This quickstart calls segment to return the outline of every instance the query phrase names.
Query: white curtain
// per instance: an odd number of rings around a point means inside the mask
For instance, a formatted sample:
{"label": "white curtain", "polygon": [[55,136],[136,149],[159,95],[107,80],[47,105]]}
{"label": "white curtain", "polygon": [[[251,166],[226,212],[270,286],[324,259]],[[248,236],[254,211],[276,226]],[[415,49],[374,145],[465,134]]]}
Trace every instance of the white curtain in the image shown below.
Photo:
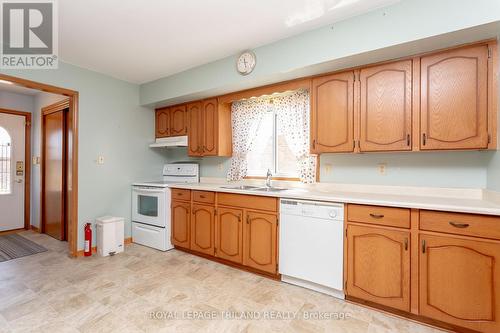
{"label": "white curtain", "polygon": [[316,157],[309,154],[310,119],[309,92],[306,90],[300,90],[284,96],[273,97],[272,106],[269,99],[257,99],[232,102],[232,124],[233,154],[230,167],[228,172],[227,179],[231,181],[240,180],[246,176],[247,172],[247,157],[248,153],[253,147],[257,134],[257,130],[264,114],[273,106],[287,143],[289,147],[296,159],[300,180],[305,183],[314,183],[316,180]]}
{"label": "white curtain", "polygon": [[300,180],[305,183],[314,183],[316,180],[316,169],[317,157],[309,154],[310,148],[310,103],[309,92],[306,90],[300,90],[288,95],[280,96],[273,99],[274,107],[284,136],[289,147],[297,160],[297,164]]}
{"label": "white curtain", "polygon": [[233,102],[231,107],[232,129],[232,137],[233,153],[229,170],[226,178],[231,181],[240,180],[246,176],[247,172],[247,154],[252,148],[257,134],[257,130],[264,114],[269,109],[269,102],[261,100],[256,99],[252,100],[246,100]]}

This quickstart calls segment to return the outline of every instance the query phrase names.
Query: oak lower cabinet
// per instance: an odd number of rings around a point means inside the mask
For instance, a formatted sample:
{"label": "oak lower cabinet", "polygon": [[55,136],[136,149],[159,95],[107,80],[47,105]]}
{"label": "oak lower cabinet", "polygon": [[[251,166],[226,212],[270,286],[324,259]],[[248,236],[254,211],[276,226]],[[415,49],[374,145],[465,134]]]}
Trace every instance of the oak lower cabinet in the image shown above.
{"label": "oak lower cabinet", "polygon": [[215,210],[214,206],[193,204],[192,207],[192,214],[190,226],[191,230],[191,250],[214,256],[214,244]]}
{"label": "oak lower cabinet", "polygon": [[476,238],[468,238],[443,235],[438,236],[421,234],[420,238],[421,246],[419,258],[420,267],[419,274],[420,291],[419,300],[420,315],[482,332],[500,332],[500,264],[500,243],[492,241],[483,241]]}
{"label": "oak lower cabinet", "polygon": [[216,243],[216,256],[220,258],[241,264],[243,263],[243,210],[241,209],[225,208],[223,207],[218,209],[216,228],[215,227],[216,233],[215,239]]}
{"label": "oak lower cabinet", "polygon": [[348,224],[347,231],[347,278],[346,289],[348,295],[404,311],[410,311],[410,258],[409,243],[410,235],[408,231],[403,231],[370,226],[361,226]]}
{"label": "oak lower cabinet", "polygon": [[172,219],[171,217],[172,229],[171,240],[173,245],[189,249],[190,247],[190,213],[191,209],[190,206],[190,202],[180,201],[173,200],[171,204],[171,211]]}
{"label": "oak lower cabinet", "polygon": [[277,216],[274,214],[268,214],[250,211],[247,211],[246,216],[246,221],[244,231],[244,253],[243,261],[244,265],[273,274],[277,274]]}

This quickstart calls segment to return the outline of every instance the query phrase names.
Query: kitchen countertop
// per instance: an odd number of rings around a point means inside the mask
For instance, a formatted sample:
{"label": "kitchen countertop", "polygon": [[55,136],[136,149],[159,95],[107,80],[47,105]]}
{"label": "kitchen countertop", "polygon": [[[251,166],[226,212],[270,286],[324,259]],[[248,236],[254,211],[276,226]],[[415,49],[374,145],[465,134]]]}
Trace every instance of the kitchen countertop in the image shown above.
{"label": "kitchen countertop", "polygon": [[[400,207],[433,210],[491,215],[500,215],[500,195],[496,193],[492,195],[483,190],[475,190],[463,189],[464,193],[471,192],[470,198],[465,195],[447,195],[446,190],[444,194],[437,190],[429,189],[428,195],[422,190],[415,194],[404,194],[404,187],[400,187],[400,191],[394,190],[392,194],[390,188],[398,188],[396,187],[386,187],[390,190],[367,192],[346,189],[346,186],[339,186],[341,189],[335,189],[335,183],[328,188],[291,188],[287,190],[279,192],[266,192],[247,190],[222,188],[221,186],[237,186],[241,184],[225,183],[203,183],[181,184],[177,184],[170,187],[175,188],[219,192],[296,199],[359,204]],[[458,189],[452,189],[458,191],[455,193],[460,193]]]}

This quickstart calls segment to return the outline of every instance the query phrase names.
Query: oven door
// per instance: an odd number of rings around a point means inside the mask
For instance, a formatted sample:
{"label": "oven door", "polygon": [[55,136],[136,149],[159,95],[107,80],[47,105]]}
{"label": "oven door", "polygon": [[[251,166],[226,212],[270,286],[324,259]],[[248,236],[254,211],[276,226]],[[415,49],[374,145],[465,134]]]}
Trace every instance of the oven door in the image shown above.
{"label": "oven door", "polygon": [[166,227],[167,218],[166,213],[168,188],[158,188],[134,186],[132,189],[132,221],[160,227]]}

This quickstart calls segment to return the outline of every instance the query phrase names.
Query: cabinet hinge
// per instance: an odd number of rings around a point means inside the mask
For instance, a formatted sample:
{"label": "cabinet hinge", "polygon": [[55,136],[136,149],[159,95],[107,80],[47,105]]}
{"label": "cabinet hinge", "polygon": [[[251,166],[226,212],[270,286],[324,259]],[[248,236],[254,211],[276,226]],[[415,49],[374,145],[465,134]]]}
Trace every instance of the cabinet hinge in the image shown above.
{"label": "cabinet hinge", "polygon": [[280,271],[279,270],[279,266],[277,262],[276,267],[276,272]]}
{"label": "cabinet hinge", "polygon": [[217,215],[217,209],[214,209],[214,215]]}
{"label": "cabinet hinge", "polygon": [[490,46],[488,49],[488,58],[491,58],[492,56],[492,50]]}
{"label": "cabinet hinge", "polygon": [[488,134],[488,144],[492,143],[491,142],[491,136],[492,135]]}
{"label": "cabinet hinge", "polygon": [[355,149],[356,145],[356,140],[353,140],[353,149]]}
{"label": "cabinet hinge", "polygon": [[346,282],[345,280],[344,285],[345,291],[347,288],[347,280]]}
{"label": "cabinet hinge", "polygon": [[345,230],[345,236],[347,239],[347,227]]}

